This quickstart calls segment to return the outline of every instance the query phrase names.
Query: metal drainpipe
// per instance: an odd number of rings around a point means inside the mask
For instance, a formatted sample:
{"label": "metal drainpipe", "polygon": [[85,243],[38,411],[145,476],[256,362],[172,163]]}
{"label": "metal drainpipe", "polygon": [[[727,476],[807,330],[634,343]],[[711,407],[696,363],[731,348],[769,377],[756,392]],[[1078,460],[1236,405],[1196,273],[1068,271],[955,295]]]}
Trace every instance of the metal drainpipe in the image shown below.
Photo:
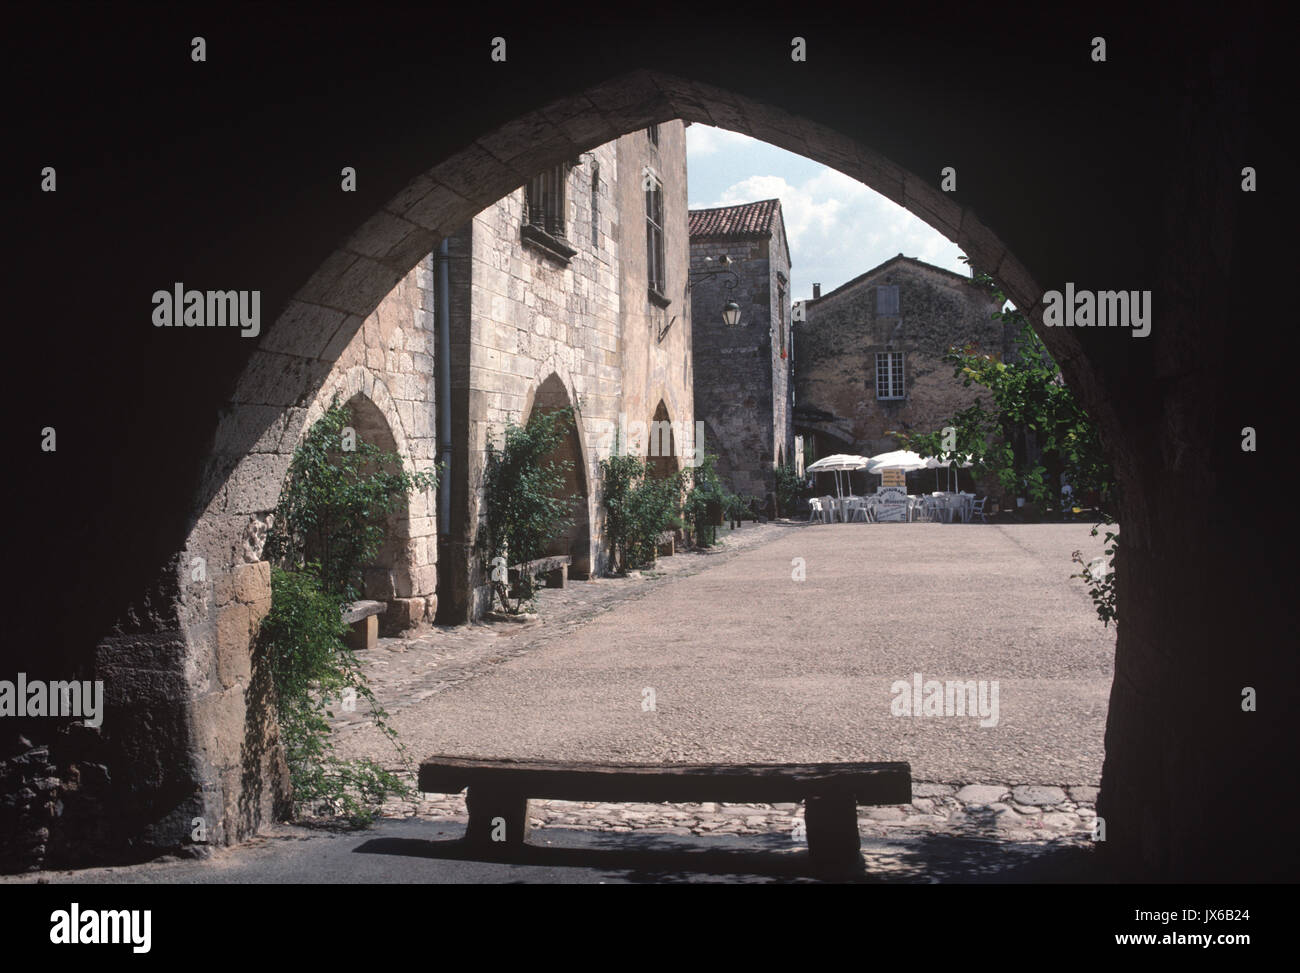
{"label": "metal drainpipe", "polygon": [[445,535],[450,533],[451,470],[452,460],[451,421],[450,355],[449,253],[448,239],[442,239],[437,258],[437,283],[436,326],[438,333],[438,433],[441,467],[438,516],[438,532]]}

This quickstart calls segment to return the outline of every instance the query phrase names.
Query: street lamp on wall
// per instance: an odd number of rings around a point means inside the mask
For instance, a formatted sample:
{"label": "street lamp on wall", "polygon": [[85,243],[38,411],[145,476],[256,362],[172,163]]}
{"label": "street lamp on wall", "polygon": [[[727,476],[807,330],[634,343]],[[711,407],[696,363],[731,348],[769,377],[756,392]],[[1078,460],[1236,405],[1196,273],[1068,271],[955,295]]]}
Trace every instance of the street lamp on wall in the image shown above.
{"label": "street lamp on wall", "polygon": [[[711,257],[705,257],[704,262],[707,266],[703,269],[688,272],[687,288],[688,293],[697,282],[723,276],[731,278],[722,281],[728,292],[734,291],[741,278],[729,267],[733,262],[729,256],[724,254],[715,260]],[[730,328],[740,325],[741,307],[733,300],[729,300],[724,306],[722,313],[723,323]]]}

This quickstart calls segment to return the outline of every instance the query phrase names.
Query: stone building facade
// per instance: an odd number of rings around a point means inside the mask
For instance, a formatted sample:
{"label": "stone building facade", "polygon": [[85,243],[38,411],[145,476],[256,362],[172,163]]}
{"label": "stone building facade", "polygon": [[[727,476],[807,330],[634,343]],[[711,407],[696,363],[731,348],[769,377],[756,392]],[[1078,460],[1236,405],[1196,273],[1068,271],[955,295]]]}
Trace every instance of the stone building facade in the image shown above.
{"label": "stone building facade", "polygon": [[[574,526],[551,553],[571,556],[570,576],[580,578],[606,570],[608,559],[600,500],[599,464],[613,446],[611,431],[659,419],[686,431],[693,422],[691,315],[687,300],[687,231],[685,125],[677,120],[637,131],[600,146],[490,206],[451,238],[451,438],[450,517],[440,537],[439,621],[457,623],[480,616],[491,600],[474,547],[483,504],[481,485],[489,437],[499,444],[507,421],[523,424],[536,410],[575,409],[577,424],[560,452],[575,468],[565,491],[580,497],[573,510]],[[553,213],[533,222],[541,195],[551,201]],[[680,457],[664,457],[676,467]],[[642,439],[627,448],[648,446]]]}
{"label": "stone building facade", "polygon": [[[481,481],[488,436],[499,441],[507,419],[521,424],[537,409],[574,408],[578,424],[560,454],[574,462],[575,526],[555,550],[572,556],[574,577],[606,568],[598,463],[613,446],[611,430],[660,418],[688,431],[694,422],[684,122],[668,121],[617,138],[571,158],[491,205],[447,238],[447,254],[424,252],[367,315],[325,310],[326,320],[294,300],[262,342],[247,379],[247,397],[203,471],[208,497],[194,512],[184,549],[172,558],[152,587],[96,645],[93,671],[104,681],[104,730],[73,726],[47,744],[26,739],[0,753],[0,786],[26,798],[0,808],[1,830],[15,839],[0,857],[0,870],[170,850],[201,855],[206,847],[239,841],[288,807],[288,780],[271,706],[267,673],[257,665],[253,646],[271,603],[271,571],[262,551],[294,450],[331,402],[350,405],[358,438],[400,455],[408,469],[426,469],[449,457],[441,488],[447,491],[451,514],[439,524],[439,491],[416,492],[390,519],[383,549],[365,572],[365,597],[387,603],[379,631],[391,634],[438,620],[464,621],[481,614],[486,600],[472,552],[481,506]],[[450,443],[439,443],[438,282],[443,258],[448,269]],[[320,354],[309,362],[284,354],[283,341],[303,328],[319,336]]]}
{"label": "stone building facade", "polygon": [[833,453],[870,455],[899,448],[890,431],[928,433],[940,429],[942,421],[975,402],[979,389],[964,387],[942,358],[951,346],[972,347],[982,353],[1006,356],[1013,350],[1010,328],[992,317],[1000,309],[988,290],[966,277],[900,254],[828,293],[802,303],[803,317],[796,333],[797,354],[795,426],[803,439],[806,463]]}
{"label": "stone building facade", "polygon": [[[704,422],[706,450],[718,456],[717,469],[734,492],[766,499],[775,492],[774,466],[794,462],[792,301],[790,283],[791,258],[779,199],[767,200],[690,212],[690,240],[696,412]],[[739,304],[742,313],[737,327],[725,326],[721,312],[730,300]]]}

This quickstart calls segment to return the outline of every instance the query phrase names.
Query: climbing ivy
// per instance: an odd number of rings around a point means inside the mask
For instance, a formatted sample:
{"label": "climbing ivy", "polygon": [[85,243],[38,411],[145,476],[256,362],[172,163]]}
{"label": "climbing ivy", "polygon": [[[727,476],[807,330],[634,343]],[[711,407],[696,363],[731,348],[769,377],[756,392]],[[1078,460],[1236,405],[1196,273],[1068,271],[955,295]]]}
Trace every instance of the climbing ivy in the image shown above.
{"label": "climbing ivy", "polygon": [[726,515],[734,504],[736,498],[727,488],[716,471],[717,454],[703,452],[697,465],[691,469],[687,475],[690,486],[686,496],[683,511],[686,522],[692,526],[695,543],[700,547],[710,547],[716,540],[716,528],[710,517],[710,510],[714,507],[721,515]]}
{"label": "climbing ivy", "polygon": [[528,572],[522,572],[517,584],[517,597],[511,599],[508,566],[543,558],[553,539],[575,523],[570,514],[579,495],[563,495],[567,473],[573,470],[572,461],[550,458],[574,425],[573,409],[565,408],[550,412],[535,411],[524,426],[507,420],[502,446],[488,442],[484,476],[484,519],[476,544],[503,610],[516,615],[535,603],[537,580]]}
{"label": "climbing ivy", "polygon": [[[1104,549],[1104,555],[1085,563],[1080,550],[1073,551],[1072,560],[1082,566],[1081,572],[1071,576],[1083,579],[1093,600],[1098,616],[1106,627],[1112,619],[1118,624],[1118,607],[1114,563],[1118,550],[1118,531],[1107,531],[1104,536],[1108,546]],[[1102,524],[1092,527],[1091,535],[1096,537]],[[1103,521],[1110,525],[1114,521]]]}
{"label": "climbing ivy", "polygon": [[329,724],[333,699],[365,706],[374,724],[390,739],[409,772],[414,773],[410,759],[369,686],[359,661],[347,645],[342,610],[359,596],[362,568],[375,558],[384,540],[385,520],[413,490],[437,487],[437,469],[407,473],[400,457],[357,439],[350,410],[335,399],[294,453],[266,542],[265,555],[272,563],[272,607],[261,625],[258,644],[259,661],[269,669],[282,742],[289,768],[295,811],[340,815],[355,824],[368,823],[388,795],[411,796],[410,786],[372,760],[343,760],[335,755]]}
{"label": "climbing ivy", "polygon": [[437,467],[418,472],[406,472],[401,458],[357,437],[350,407],[339,404],[337,395],[294,453],[267,538],[265,556],[290,570],[306,570],[309,560],[316,560],[323,589],[344,604],[357,600],[361,593],[363,568],[373,561],[384,541],[387,515],[399,509],[414,490],[435,490],[438,480]]}

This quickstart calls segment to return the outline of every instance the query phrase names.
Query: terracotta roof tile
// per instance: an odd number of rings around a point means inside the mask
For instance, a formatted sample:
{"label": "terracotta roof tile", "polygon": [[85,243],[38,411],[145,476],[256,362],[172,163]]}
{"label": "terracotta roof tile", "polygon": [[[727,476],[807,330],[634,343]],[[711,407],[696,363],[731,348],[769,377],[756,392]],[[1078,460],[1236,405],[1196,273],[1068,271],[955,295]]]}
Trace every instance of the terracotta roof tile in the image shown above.
{"label": "terracotta roof tile", "polygon": [[693,238],[731,238],[766,237],[772,232],[773,220],[779,209],[779,199],[770,199],[731,206],[689,211],[689,235]]}

